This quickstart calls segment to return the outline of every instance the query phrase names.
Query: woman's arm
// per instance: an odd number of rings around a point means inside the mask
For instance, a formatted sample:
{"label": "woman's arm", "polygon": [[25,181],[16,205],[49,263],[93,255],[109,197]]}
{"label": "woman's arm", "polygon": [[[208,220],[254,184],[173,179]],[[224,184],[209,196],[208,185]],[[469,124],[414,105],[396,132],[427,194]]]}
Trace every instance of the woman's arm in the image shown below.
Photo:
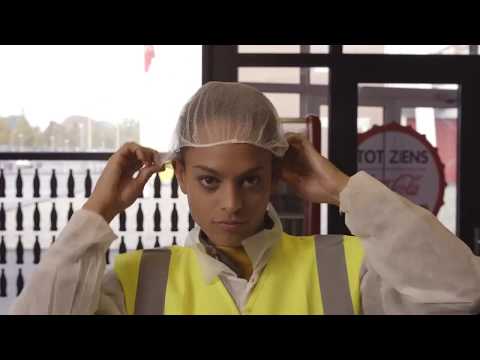
{"label": "woman's arm", "polygon": [[364,266],[365,272],[362,281],[362,299],[364,313],[410,314],[439,313],[451,314],[456,313],[474,313],[479,311],[480,291],[480,261],[465,244],[441,224],[432,213],[390,190],[380,182],[363,171],[350,178],[348,186],[340,193],[340,209],[346,213],[346,224],[353,233],[361,238],[366,254]]}
{"label": "woman's arm", "polygon": [[104,219],[97,214],[84,210],[79,210],[72,217],[67,225],[61,232],[57,240],[46,253],[36,270],[27,282],[25,287],[14,303],[10,311],[11,314],[93,314],[98,306],[101,293],[101,286],[105,268],[105,252],[116,237]]}
{"label": "woman's arm", "polygon": [[287,138],[291,146],[283,160],[282,177],[303,199],[318,203],[327,203],[338,206],[346,213],[346,224],[353,233],[361,238],[365,249],[365,258],[361,283],[363,309],[365,313],[474,313],[479,311],[480,293],[480,261],[463,242],[445,228],[431,213],[393,192],[378,181],[363,171],[349,178],[319,153],[305,137],[297,134],[289,134]]}
{"label": "woman's arm", "polygon": [[[112,276],[107,276],[104,280],[105,262],[105,252],[116,237],[108,224],[119,212],[127,208],[138,198],[151,175],[163,169],[163,165],[154,163],[158,155],[155,151],[132,143],[126,143],[109,160],[99,179],[91,196],[80,211],[74,214],[27,283],[25,288],[11,308],[11,314],[92,314],[100,312],[115,313],[122,313],[122,295]],[[137,171],[139,176],[132,177]]]}

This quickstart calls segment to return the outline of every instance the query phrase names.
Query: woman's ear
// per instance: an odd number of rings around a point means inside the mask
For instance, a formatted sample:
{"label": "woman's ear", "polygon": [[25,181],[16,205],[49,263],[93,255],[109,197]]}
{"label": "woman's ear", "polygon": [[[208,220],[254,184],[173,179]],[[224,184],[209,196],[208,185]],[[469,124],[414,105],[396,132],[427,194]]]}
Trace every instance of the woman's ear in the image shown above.
{"label": "woman's ear", "polygon": [[182,159],[175,159],[173,160],[172,161],[172,165],[174,169],[174,172],[181,190],[184,194],[187,194],[186,190],[185,181],[185,165]]}

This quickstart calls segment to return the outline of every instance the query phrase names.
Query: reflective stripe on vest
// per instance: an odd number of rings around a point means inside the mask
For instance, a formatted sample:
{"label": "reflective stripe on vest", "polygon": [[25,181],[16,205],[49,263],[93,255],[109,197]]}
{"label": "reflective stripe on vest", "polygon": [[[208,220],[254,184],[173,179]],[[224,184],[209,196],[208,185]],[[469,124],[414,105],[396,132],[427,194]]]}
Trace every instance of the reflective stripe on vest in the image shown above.
{"label": "reflective stripe on vest", "polygon": [[345,253],[343,246],[343,236],[339,235],[326,235],[322,236],[318,235],[315,239],[316,260],[322,299],[323,303],[324,313],[329,315],[339,314],[354,315],[352,299],[350,292]]}
{"label": "reflective stripe on vest", "polygon": [[[314,238],[317,273],[323,307],[323,313],[328,315],[341,314],[360,314],[359,271],[363,257],[363,250],[359,249],[359,243],[358,238],[339,235],[319,235]],[[131,314],[163,314],[165,310],[165,303],[168,280],[168,271],[171,259],[171,251],[167,249],[153,249],[139,252],[140,256],[135,255],[137,280],[134,284],[129,285],[130,289],[124,289],[125,294],[136,286],[133,296],[133,300],[126,295],[127,312]],[[116,264],[117,275],[122,276],[122,270],[118,269]],[[348,257],[347,262],[346,253]]]}
{"label": "reflective stripe on vest", "polygon": [[135,307],[135,314],[142,315],[148,314],[157,315],[162,315],[164,311],[165,300],[171,254],[170,250],[158,250],[155,249],[143,251],[139,272],[139,279]]}

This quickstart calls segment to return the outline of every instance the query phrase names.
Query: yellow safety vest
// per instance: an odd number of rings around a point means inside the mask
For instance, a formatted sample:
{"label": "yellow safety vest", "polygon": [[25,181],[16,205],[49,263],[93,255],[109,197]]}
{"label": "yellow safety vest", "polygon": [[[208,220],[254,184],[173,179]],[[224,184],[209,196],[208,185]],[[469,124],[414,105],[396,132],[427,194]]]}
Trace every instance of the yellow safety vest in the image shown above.
{"label": "yellow safety vest", "polygon": [[[364,251],[359,238],[352,236],[337,235],[293,236],[284,233],[281,239],[274,247],[271,256],[249,298],[241,314],[361,314],[360,277],[360,270],[364,255]],[[239,309],[218,276],[209,285],[205,282],[194,249],[176,246],[166,248],[134,251],[116,256],[114,268],[124,292],[127,314],[240,314]]]}

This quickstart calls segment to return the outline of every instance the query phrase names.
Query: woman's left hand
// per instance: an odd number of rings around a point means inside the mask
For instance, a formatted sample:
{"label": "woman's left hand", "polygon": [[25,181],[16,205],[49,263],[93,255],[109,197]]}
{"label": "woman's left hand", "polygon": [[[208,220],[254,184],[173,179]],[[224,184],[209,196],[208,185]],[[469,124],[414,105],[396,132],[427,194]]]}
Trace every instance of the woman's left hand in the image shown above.
{"label": "woman's left hand", "polygon": [[304,136],[300,134],[288,133],[286,138],[290,145],[289,149],[282,160],[281,177],[299,196],[305,200],[316,203],[328,203],[334,205],[339,206],[339,194],[345,187],[349,181],[349,177],[332,164],[328,159],[319,154],[310,141]]}

